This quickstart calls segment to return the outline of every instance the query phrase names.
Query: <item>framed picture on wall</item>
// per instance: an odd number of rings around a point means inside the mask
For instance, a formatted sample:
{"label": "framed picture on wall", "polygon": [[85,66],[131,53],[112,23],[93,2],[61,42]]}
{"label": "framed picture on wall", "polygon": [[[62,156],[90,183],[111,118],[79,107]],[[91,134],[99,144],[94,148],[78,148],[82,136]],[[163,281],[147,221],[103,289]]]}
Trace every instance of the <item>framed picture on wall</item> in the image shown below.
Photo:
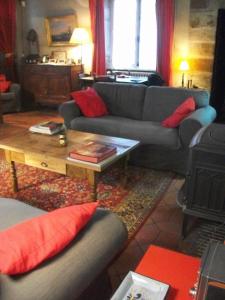
{"label": "framed picture on wall", "polygon": [[67,57],[67,52],[65,51],[52,51],[51,56],[52,58],[58,60],[56,61],[62,60],[66,61]]}
{"label": "framed picture on wall", "polygon": [[50,46],[70,46],[73,45],[69,43],[72,34],[75,27],[77,27],[77,19],[75,14],[71,14],[71,15],[48,17],[45,19],[45,23],[46,27],[48,44]]}

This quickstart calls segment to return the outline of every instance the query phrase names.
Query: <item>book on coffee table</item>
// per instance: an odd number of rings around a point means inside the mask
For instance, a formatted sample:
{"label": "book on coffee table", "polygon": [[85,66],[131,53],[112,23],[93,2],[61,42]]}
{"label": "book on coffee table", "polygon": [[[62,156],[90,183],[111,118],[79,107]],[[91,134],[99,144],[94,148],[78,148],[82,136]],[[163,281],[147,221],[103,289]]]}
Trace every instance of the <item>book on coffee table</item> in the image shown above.
{"label": "book on coffee table", "polygon": [[103,143],[94,141],[90,141],[90,142],[82,146],[79,146],[75,148],[69,152],[69,158],[71,159],[81,160],[94,163],[97,163],[111,156],[116,153],[117,149],[117,147],[112,145],[108,145]]}
{"label": "book on coffee table", "polygon": [[31,126],[29,129],[29,131],[36,133],[40,133],[45,134],[52,135],[59,132],[63,129],[63,125],[64,124],[51,121],[46,121],[48,122],[44,122]]}

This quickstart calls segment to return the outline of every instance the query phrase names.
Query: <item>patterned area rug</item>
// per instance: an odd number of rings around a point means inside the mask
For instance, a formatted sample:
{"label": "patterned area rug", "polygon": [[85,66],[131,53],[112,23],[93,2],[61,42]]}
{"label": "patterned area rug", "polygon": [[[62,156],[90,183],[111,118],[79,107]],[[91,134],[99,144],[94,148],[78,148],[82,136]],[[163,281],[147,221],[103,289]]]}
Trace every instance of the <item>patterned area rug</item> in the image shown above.
{"label": "patterned area rug", "polygon": [[[113,168],[107,172],[101,175],[97,190],[100,206],[110,209],[119,215],[127,227],[130,238],[137,231],[159,201],[162,194],[166,191],[174,176],[172,172],[163,172],[130,166],[128,169],[128,178],[126,188],[120,182],[121,176],[119,168]],[[55,173],[38,169],[33,167],[26,166],[22,164],[16,164],[19,189],[17,193],[12,192],[11,183],[11,175],[9,171],[9,165],[1,159],[0,164],[0,196],[5,197],[14,198],[47,211],[51,211],[58,208],[92,201],[91,196],[91,189],[86,180],[74,179]]]}

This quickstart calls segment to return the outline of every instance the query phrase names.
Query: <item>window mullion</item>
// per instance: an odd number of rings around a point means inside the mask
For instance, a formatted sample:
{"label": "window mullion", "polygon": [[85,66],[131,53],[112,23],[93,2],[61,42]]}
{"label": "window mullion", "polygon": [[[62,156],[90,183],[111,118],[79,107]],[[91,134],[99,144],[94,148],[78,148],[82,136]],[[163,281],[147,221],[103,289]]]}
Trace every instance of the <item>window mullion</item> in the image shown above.
{"label": "window mullion", "polygon": [[140,25],[141,9],[141,0],[136,0],[137,2],[136,20],[136,37],[135,41],[136,39],[135,48],[135,66],[138,67],[139,67],[139,55],[140,49],[139,51],[140,35]]}

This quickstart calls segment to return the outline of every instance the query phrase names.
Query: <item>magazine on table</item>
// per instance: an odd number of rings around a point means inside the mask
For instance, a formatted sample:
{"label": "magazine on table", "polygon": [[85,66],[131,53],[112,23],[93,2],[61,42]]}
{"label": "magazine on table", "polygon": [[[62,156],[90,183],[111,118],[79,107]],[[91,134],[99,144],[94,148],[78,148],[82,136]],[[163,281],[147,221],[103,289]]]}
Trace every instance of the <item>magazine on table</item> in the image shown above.
{"label": "magazine on table", "polygon": [[86,161],[88,162],[97,163],[111,156],[117,152],[117,147],[113,145],[108,145],[102,142],[91,141],[86,144],[78,146],[73,149],[69,152],[69,158]]}
{"label": "magazine on table", "polygon": [[51,121],[46,121],[48,122],[44,122],[31,126],[29,129],[29,131],[36,133],[40,133],[45,134],[52,135],[61,131],[62,131],[63,127],[63,125],[64,124]]}

